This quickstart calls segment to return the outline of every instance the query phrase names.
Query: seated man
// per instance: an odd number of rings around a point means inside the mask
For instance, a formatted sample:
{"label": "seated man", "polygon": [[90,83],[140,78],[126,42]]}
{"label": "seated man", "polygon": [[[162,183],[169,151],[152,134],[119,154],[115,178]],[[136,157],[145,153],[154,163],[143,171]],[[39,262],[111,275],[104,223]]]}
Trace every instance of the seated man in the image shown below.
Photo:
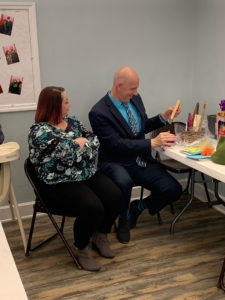
{"label": "seated man", "polygon": [[[139,77],[137,73],[129,67],[125,66],[120,68],[115,74],[112,89],[98,102],[94,105],[89,114],[90,121],[93,131],[98,137],[100,141],[100,147],[98,164],[101,169],[119,186],[123,193],[124,197],[123,209],[120,214],[117,235],[118,240],[123,243],[129,242],[130,238],[130,228],[135,227],[138,217],[145,208],[148,208],[150,214],[154,215],[167,205],[178,199],[182,192],[181,185],[151,156],[152,148],[163,146],[168,146],[176,140],[176,136],[168,132],[161,133],[153,139],[145,138],[145,134],[166,124],[173,110],[173,107],[168,108],[165,112],[151,118],[147,117],[142,99],[138,93],[139,81]],[[151,195],[147,197],[142,201],[137,200],[132,202],[130,206],[130,213],[128,210],[132,187],[135,185],[140,185],[151,191]],[[181,112],[179,107],[175,116]]]}

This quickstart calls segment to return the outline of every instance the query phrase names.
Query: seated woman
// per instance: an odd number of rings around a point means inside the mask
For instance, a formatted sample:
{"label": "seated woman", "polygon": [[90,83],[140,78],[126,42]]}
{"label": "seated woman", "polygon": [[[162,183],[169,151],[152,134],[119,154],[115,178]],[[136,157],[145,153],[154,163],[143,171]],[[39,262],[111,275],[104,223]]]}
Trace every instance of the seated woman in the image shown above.
{"label": "seated woman", "polygon": [[120,190],[104,173],[96,172],[95,163],[96,157],[98,153],[99,143],[97,136],[90,133],[76,117],[67,117],[70,106],[65,88],[51,86],[43,89],[40,94],[35,119],[35,123],[31,126],[28,139],[29,147],[29,156],[32,163],[35,167],[39,179],[39,188],[46,204],[50,211],[56,213],[72,217],[76,217],[74,224],[74,252],[80,264],[85,270],[94,271],[100,270],[100,266],[97,261],[93,259],[88,249],[88,245],[91,238],[93,248],[98,251],[101,256],[112,259],[115,255],[108,245],[107,234],[111,231],[111,227],[119,213],[122,200],[122,195]]}

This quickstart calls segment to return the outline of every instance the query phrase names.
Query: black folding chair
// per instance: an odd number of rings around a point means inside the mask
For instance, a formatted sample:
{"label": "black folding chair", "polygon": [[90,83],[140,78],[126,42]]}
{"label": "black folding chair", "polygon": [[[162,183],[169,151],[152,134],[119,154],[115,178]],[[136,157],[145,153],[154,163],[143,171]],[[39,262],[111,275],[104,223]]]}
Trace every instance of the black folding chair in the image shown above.
{"label": "black folding chair", "polygon": [[[62,219],[60,227],[58,225],[53,215],[46,206],[44,201],[39,191],[37,186],[38,180],[34,167],[30,161],[28,157],[25,161],[24,165],[24,169],[27,177],[34,191],[36,197],[34,205],[34,209],[33,214],[30,230],[27,247],[26,252],[26,256],[28,256],[30,251],[33,251],[40,247],[58,235],[59,235],[68,251],[72,257],[78,269],[82,269],[72,250],[68,243],[63,234],[64,225],[66,216],[62,216]],[[56,229],[56,233],[32,248],[31,244],[33,233],[36,217],[37,212],[39,212],[47,214],[51,222],[55,228]]]}

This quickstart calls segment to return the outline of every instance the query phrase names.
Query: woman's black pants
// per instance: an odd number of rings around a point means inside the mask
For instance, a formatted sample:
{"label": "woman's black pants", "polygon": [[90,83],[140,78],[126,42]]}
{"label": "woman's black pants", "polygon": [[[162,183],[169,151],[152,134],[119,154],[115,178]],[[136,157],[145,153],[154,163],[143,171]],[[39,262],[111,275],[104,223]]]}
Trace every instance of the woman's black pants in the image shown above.
{"label": "woman's black pants", "polygon": [[75,246],[80,249],[82,249],[87,246],[94,232],[109,233],[114,222],[121,210],[121,206],[123,202],[123,197],[121,191],[114,182],[103,173],[97,172],[96,174],[86,181],[78,181],[55,184],[56,185],[49,185],[42,182],[40,186],[42,195],[47,206],[52,213],[63,215],[71,217],[76,217],[74,224],[74,236]]}

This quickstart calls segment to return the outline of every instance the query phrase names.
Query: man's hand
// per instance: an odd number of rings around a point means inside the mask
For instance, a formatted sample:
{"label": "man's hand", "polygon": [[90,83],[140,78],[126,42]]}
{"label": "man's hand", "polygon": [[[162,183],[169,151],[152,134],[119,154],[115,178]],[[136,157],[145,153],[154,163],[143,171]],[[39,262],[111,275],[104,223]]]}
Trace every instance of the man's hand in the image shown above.
{"label": "man's hand", "polygon": [[153,148],[163,146],[172,146],[174,142],[175,142],[177,138],[176,135],[170,133],[170,131],[166,132],[162,132],[154,138],[150,140],[151,142],[151,147]]}
{"label": "man's hand", "polygon": [[81,138],[77,138],[73,140],[78,143],[81,149],[83,149],[84,145],[84,144],[88,142],[88,139],[87,139],[83,137],[79,137]]}
{"label": "man's hand", "polygon": [[[170,107],[165,111],[162,113],[161,112],[161,116],[165,121],[169,121],[168,120],[170,117],[172,113],[175,106],[172,106]],[[175,118],[176,117],[180,114],[181,111],[180,106],[179,106],[175,114]]]}

